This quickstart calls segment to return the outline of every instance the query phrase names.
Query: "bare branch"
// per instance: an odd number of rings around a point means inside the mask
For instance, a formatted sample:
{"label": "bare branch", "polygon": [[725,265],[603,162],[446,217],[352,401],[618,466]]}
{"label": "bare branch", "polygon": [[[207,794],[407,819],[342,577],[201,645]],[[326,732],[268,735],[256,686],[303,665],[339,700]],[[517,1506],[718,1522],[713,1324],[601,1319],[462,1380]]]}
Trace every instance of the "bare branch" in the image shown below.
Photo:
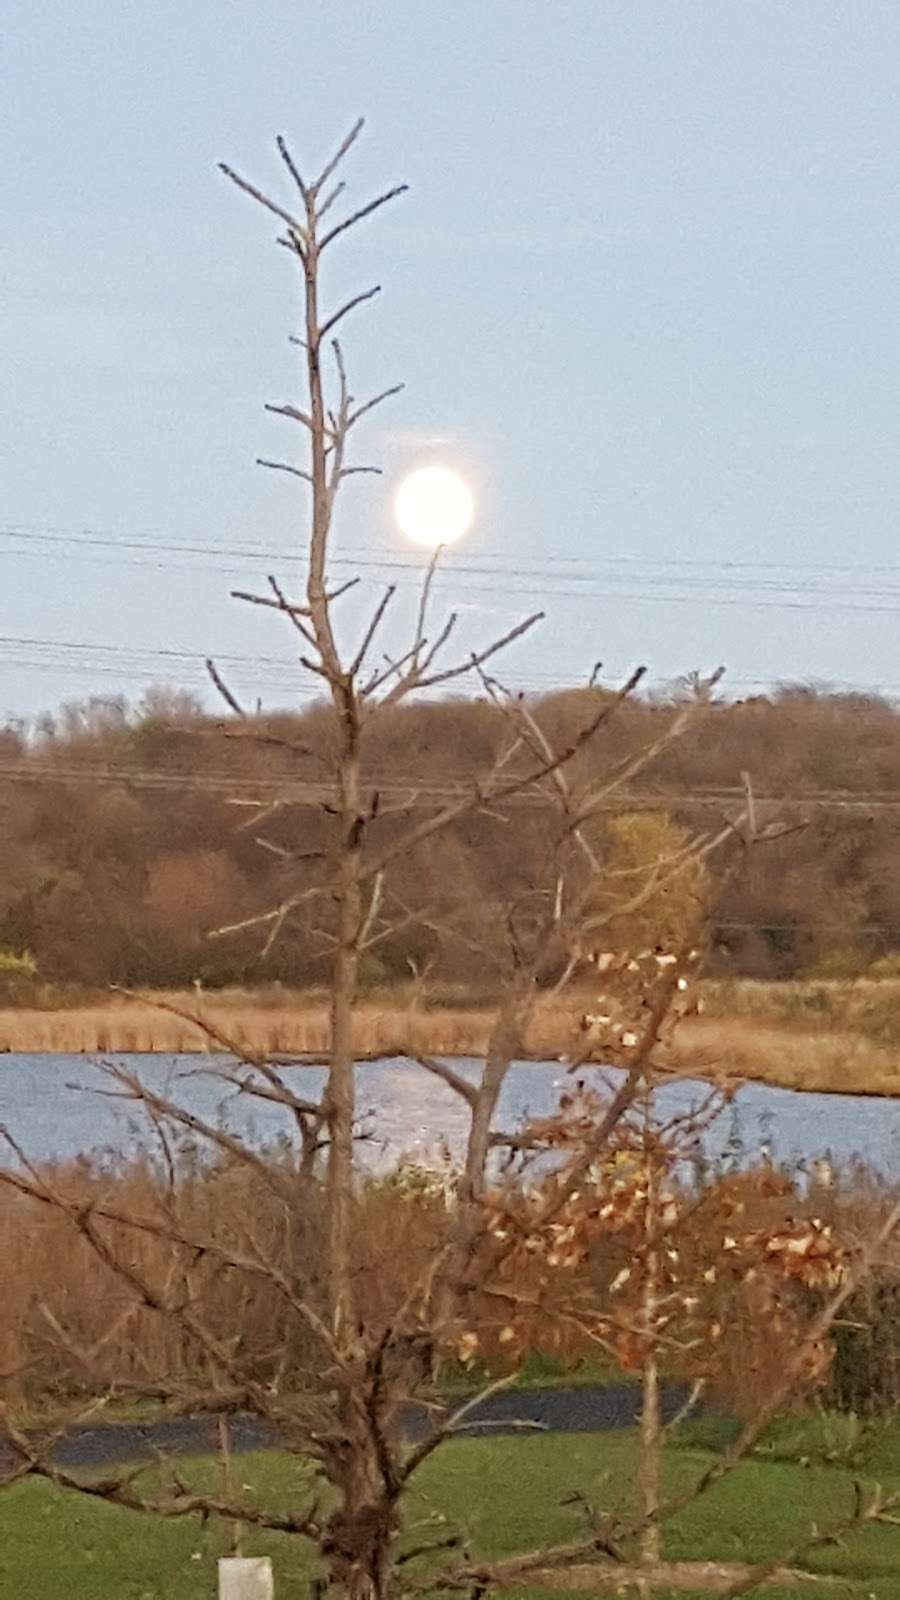
{"label": "bare branch", "polygon": [[465,1079],[444,1061],[416,1052],[404,1052],[424,1070],[440,1079],[451,1088],[472,1107],[476,1101],[477,1088]]}
{"label": "bare branch", "polygon": [[[421,653],[426,644],[425,627],[429,597],[434,577],[443,547],[437,546],[434,551],[424,578],[412,646],[400,663],[395,664],[368,686],[366,691],[370,696],[378,685],[399,670],[402,663],[409,662],[409,668],[384,701],[382,709],[387,709],[398,702],[419,681]],[[427,658],[429,663],[449,634],[456,619],[454,615],[445,627],[436,645]]]}
{"label": "bare branch", "polygon": [[316,640],[313,632],[304,619],[308,612],[305,608],[292,607],[288,602],[275,576],[270,573],[267,580],[279,606],[296,630],[312,647],[316,649]]}
{"label": "bare branch", "polygon": [[416,925],[427,925],[417,912],[409,911],[382,927],[376,932],[369,932],[364,942],[359,945],[361,950],[368,951],[394,937],[405,928]]}
{"label": "bare branch", "polygon": [[[345,581],[335,588],[327,593],[326,598],[330,604],[350,590],[357,586],[361,580],[357,577],[353,577]],[[346,472],[375,470],[378,471],[381,469],[354,468],[343,470]]]}
{"label": "bare branch", "polygon": [[324,892],[322,887],[309,887],[301,893],[292,897],[278,906],[265,912],[259,913],[231,924],[224,925],[210,932],[209,938],[220,938],[255,927],[267,925],[279,919],[283,920],[286,911],[291,911],[307,899]]}
{"label": "bare branch", "polygon": [[564,767],[580,752],[618,708],[633,692],[647,670],[640,666],[616,694],[610,697],[583,727],[567,747],[528,772],[504,782],[500,782],[500,774],[512,753],[508,750],[484,780],[473,785],[469,793],[453,801],[411,831],[402,844],[390,844],[365,865],[361,877],[367,878],[382,870],[401,848],[408,853],[466,813],[485,804],[501,802],[539,783],[558,767]]}
{"label": "bare branch", "polygon": [[309,189],[302,178],[290,152],[283,136],[278,136],[276,140],[277,147],[283,161],[298,188],[304,202],[308,208],[310,197]]}
{"label": "bare branch", "polygon": [[246,712],[240,704],[221,676],[212,659],[207,658],[205,663],[207,671],[213,684],[230,709],[238,716],[242,718],[246,717]]}
{"label": "bare branch", "polygon": [[449,639],[457,621],[457,613],[451,613],[440,634],[422,659],[422,652],[427,643],[423,630],[429,592],[440,550],[432,558],[424,584],[413,645],[404,658],[367,685],[365,693],[369,696],[409,661],[407,671],[380,704],[379,709],[384,710],[394,707],[413,692],[452,681],[480,668],[483,663],[530,630],[544,616],[541,612],[532,614],[480,652],[475,653],[465,662],[437,673],[429,673],[429,668]]}
{"label": "bare branch", "polygon": [[327,245],[346,231],[360,222],[394,198],[408,191],[409,184],[401,184],[385,192],[358,210],[326,234],[320,242],[319,249],[324,250]]}
{"label": "bare branch", "polygon": [[329,685],[334,686],[340,683],[342,676],[341,670],[330,665],[326,667],[305,656],[300,656],[300,662],[305,668],[312,673],[323,678]]}
{"label": "bare branch", "polygon": [[243,1501],[235,1502],[212,1495],[175,1490],[169,1495],[145,1496],[135,1492],[131,1485],[138,1472],[146,1470],[143,1466],[122,1474],[117,1478],[81,1478],[55,1463],[40,1456],[28,1445],[26,1436],[5,1422],[4,1433],[16,1451],[27,1463],[26,1475],[45,1478],[56,1486],[138,1512],[168,1519],[198,1516],[217,1516],[233,1522],[241,1522],[263,1530],[300,1535],[315,1539],[319,1537],[319,1528],[313,1514],[276,1513]]}
{"label": "bare branch", "polygon": [[267,1061],[263,1064],[254,1064],[260,1070],[265,1066],[265,1077],[269,1082],[260,1083],[237,1075],[235,1071],[221,1070],[210,1068],[198,1068],[178,1076],[210,1078],[230,1087],[239,1095],[284,1106],[296,1115],[319,1121],[323,1115],[323,1107],[318,1103],[295,1095],[274,1068],[271,1062]]}
{"label": "bare branch", "polygon": [[283,861],[289,864],[296,864],[303,861],[322,860],[325,852],[318,850],[289,850],[262,836],[255,836],[254,841],[259,847],[276,856]]}
{"label": "bare branch", "polygon": [[365,948],[373,925],[377,917],[381,903],[383,887],[383,874],[379,874],[374,878],[369,904],[359,930],[357,942],[359,949]]}
{"label": "bare branch", "polygon": [[[333,1359],[340,1364],[341,1358],[332,1336],[313,1308],[297,1296],[288,1279],[272,1260],[265,1260],[257,1252],[245,1257],[211,1236],[198,1236],[183,1230],[167,1216],[164,1220],[128,1211],[101,1201],[91,1208],[91,1214],[100,1219],[158,1239],[170,1246],[182,1247],[199,1257],[208,1255],[219,1260],[223,1266],[273,1284],[288,1304],[316,1334]],[[8,1169],[0,1168],[0,1184],[44,1206],[73,1217],[73,1205],[42,1180],[6,1127],[0,1124],[0,1135],[18,1157],[30,1175],[27,1179]],[[194,1389],[192,1399],[195,1405],[197,1398]]]}
{"label": "bare branch", "polygon": [[591,789],[589,796],[579,809],[572,827],[578,827],[588,820],[616,791],[650,764],[682,735],[696,715],[697,707],[691,706],[678,715],[656,740],[641,748],[633,755],[625,758],[613,771],[609,778]]}
{"label": "bare branch", "polygon": [[121,1086],[121,1098],[130,1100],[202,1137],[241,1163],[255,1169],[269,1188],[282,1199],[291,1194],[291,1188],[284,1175],[249,1147],[243,1140],[232,1135],[144,1084],[138,1076],[125,1068],[108,1062],[100,1070],[114,1082]]}
{"label": "bare branch", "polygon": [[349,669],[349,677],[354,680],[365,660],[379,626],[396,592],[396,586],[392,584],[385,591],[377,605],[355,656]]}
{"label": "bare branch", "polygon": [[[292,617],[309,617],[310,613],[308,605],[287,601],[275,579],[270,575],[268,579],[277,596],[276,600],[245,591],[231,591],[231,597],[251,604],[284,612]],[[329,604],[359,584],[360,578],[354,577],[338,585],[334,590],[326,591],[325,597]]]}
{"label": "bare branch", "polygon": [[[458,613],[454,611],[450,613],[443,627],[433,643],[426,651],[421,663],[421,672],[424,676],[437,658],[449,640],[458,622]],[[472,670],[472,663],[468,662],[464,667],[464,671]],[[422,643],[423,647],[429,643],[423,638]]]}
{"label": "bare branch", "polygon": [[[397,660],[393,661],[386,657],[387,664],[385,668],[375,672],[360,689],[361,698],[369,698],[374,692],[394,675],[402,670],[415,653],[415,645]],[[386,698],[380,709],[384,709],[388,706]]]}
{"label": "bare branch", "polygon": [[415,661],[418,666],[418,654],[425,641],[425,630],[429,598],[435,575],[444,546],[438,545],[434,550],[427,568],[422,588],[414,638]]}
{"label": "bare branch", "polygon": [[278,204],[270,199],[261,191],[239,175],[225,163],[219,163],[219,170],[240,189],[288,225],[291,234],[296,235],[298,240],[302,240],[305,234],[304,224]]}
{"label": "bare branch", "polygon": [[359,136],[365,124],[365,119],[360,116],[338,148],[335,154],[329,161],[315,181],[310,187],[313,197],[317,194],[345,157]]}
{"label": "bare branch", "polygon": [[302,237],[294,232],[290,232],[285,236],[280,236],[275,240],[278,245],[287,249],[294,255],[298,257],[305,269],[306,263],[306,252],[304,242],[305,235]]}
{"label": "bare branch", "polygon": [[664,1426],[663,1433],[668,1436],[677,1430],[694,1410],[702,1397],[707,1386],[707,1380],[702,1376],[693,1383],[686,1398],[673,1417]]}
{"label": "bare branch", "polygon": [[[264,409],[271,414],[282,416],[300,423],[305,426],[308,430],[313,431],[314,426],[312,418],[309,414],[290,404],[277,405],[271,404],[265,404]],[[326,433],[330,435],[331,430],[324,425]]]}
{"label": "bare branch", "polygon": [[346,185],[342,180],[334,187],[322,202],[316,206],[316,216],[317,222],[321,220],[333,204],[346,189]]}
{"label": "bare branch", "polygon": [[234,1037],[202,1014],[160,995],[113,985],[111,991],[156,1010],[172,1015],[194,1026],[209,1040],[237,1059],[258,1067],[264,1059],[259,1053],[247,1049]]}
{"label": "bare branch", "polygon": [[264,468],[284,472],[299,478],[308,483],[312,482],[311,474],[306,470],[287,463],[264,458],[256,458],[256,464]]}
{"label": "bare branch", "polygon": [[356,410],[348,415],[345,426],[348,430],[356,424],[361,418],[383,402],[401,392],[405,386],[402,382],[388,388],[378,394]]}
{"label": "bare branch", "polygon": [[369,290],[361,293],[350,299],[323,324],[319,331],[319,340],[323,340],[334,327],[348,314],[359,305],[368,301],[381,292],[381,285],[376,285]]}
{"label": "bare branch", "polygon": [[272,920],[271,925],[260,954],[260,959],[265,962],[280,934],[291,908],[290,903],[286,902],[279,907],[276,915]]}
{"label": "bare branch", "polygon": [[755,840],[758,832],[755,803],[750,773],[744,770],[741,774],[741,778],[745,794],[745,805],[749,835],[751,841]]}
{"label": "bare branch", "polygon": [[[526,738],[535,750],[539,758],[545,762],[553,760],[554,753],[550,743],[532,712],[522,700],[514,700],[483,673],[478,673],[492,699],[507,715],[511,715],[514,725],[524,728]],[[558,791],[566,815],[571,815],[571,794],[568,778],[563,768],[555,766],[549,776]],[[581,829],[576,825],[574,829],[574,838],[585,857],[592,873],[599,877],[602,869],[601,862]]]}
{"label": "bare branch", "polygon": [[448,682],[478,668],[485,662],[529,631],[536,623],[544,619],[545,613],[541,611],[534,613],[516,625],[500,638],[482,650],[473,654],[465,663],[421,678],[417,684],[418,688],[432,687],[438,684]]}
{"label": "bare branch", "polygon": [[403,1465],[403,1480],[408,1481],[420,1467],[448,1437],[452,1436],[472,1413],[496,1393],[510,1386],[518,1375],[515,1371],[496,1379],[481,1389],[479,1393],[468,1398],[429,1436],[413,1449]]}

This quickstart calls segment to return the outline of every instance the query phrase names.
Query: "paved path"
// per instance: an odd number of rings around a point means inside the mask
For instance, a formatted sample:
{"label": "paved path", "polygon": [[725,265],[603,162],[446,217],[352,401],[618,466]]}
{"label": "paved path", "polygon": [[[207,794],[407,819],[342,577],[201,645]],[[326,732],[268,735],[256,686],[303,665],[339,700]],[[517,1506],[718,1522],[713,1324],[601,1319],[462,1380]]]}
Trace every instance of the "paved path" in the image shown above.
{"label": "paved path", "polygon": [[[636,1421],[641,1396],[636,1385],[606,1388],[571,1386],[497,1392],[467,1416],[464,1431],[470,1435],[520,1432],[529,1423],[538,1431],[561,1433],[591,1432],[630,1426]],[[76,1430],[55,1448],[55,1460],[68,1467],[99,1467],[151,1457],[161,1451],[167,1454],[206,1454],[217,1450],[217,1421],[212,1417],[188,1417],[146,1424],[113,1424]],[[231,1418],[232,1447],[238,1451],[265,1447],[273,1443],[273,1434],[253,1418]],[[400,1425],[408,1438],[424,1437],[435,1424],[435,1412],[411,1403],[401,1416]],[[685,1391],[674,1385],[663,1390],[663,1415],[668,1420],[685,1399]],[[5,1453],[0,1439],[0,1459]]]}

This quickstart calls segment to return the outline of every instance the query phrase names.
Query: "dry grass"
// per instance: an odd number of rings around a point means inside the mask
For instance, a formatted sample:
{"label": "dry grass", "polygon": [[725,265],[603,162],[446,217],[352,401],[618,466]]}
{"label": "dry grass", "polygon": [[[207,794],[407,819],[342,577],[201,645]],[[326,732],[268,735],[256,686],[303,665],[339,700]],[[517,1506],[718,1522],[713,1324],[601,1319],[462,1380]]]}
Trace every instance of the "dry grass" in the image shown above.
{"label": "dry grass", "polygon": [[[251,1162],[223,1153],[207,1166],[181,1154],[171,1138],[172,1164],[141,1155],[115,1163],[78,1158],[40,1167],[41,1180],[65,1205],[45,1205],[7,1185],[0,1185],[0,1397],[22,1406],[113,1392],[121,1399],[187,1397],[196,1409],[202,1395],[223,1404],[222,1376],[196,1332],[240,1351],[240,1370],[246,1375],[290,1390],[307,1385],[321,1367],[322,1351],[278,1283],[301,1282],[307,1302],[318,1308],[322,1302],[323,1187],[299,1176],[294,1157],[279,1146]],[[388,1326],[446,1241],[449,1216],[441,1194],[412,1189],[388,1176],[360,1186],[354,1198],[353,1281],[369,1322]],[[188,1306],[190,1315],[161,1314],[153,1305]],[[112,1221],[109,1214],[140,1219],[144,1228]],[[223,1264],[216,1247],[238,1260]],[[122,1274],[109,1267],[112,1260],[125,1264]],[[200,1251],[181,1241],[207,1243]],[[79,1220],[90,1212],[89,1230]]]}
{"label": "dry grass", "polygon": [[[201,1027],[148,1003],[123,998],[102,1004],[55,1011],[0,1010],[0,1051],[19,1053],[189,1053],[213,1048]],[[327,1049],[329,1032],[328,1009],[324,1001],[299,996],[260,1003],[251,995],[220,995],[197,1002],[195,995],[173,994],[160,997],[197,1013],[239,1046],[256,1053],[318,1053]],[[474,1055],[483,1050],[490,1024],[490,1013],[472,1009],[447,1009],[412,1012],[394,1002],[361,1004],[356,1015],[356,1043],[361,1055],[420,1050],[450,1056]]]}
{"label": "dry grass", "polygon": [[[116,1375],[126,1396],[131,1388],[162,1376],[170,1383],[201,1382],[202,1356],[177,1319],[160,1316],[140,1304],[130,1287],[101,1261],[79,1228],[63,1212],[5,1188],[0,1193],[0,1287],[4,1307],[0,1371],[10,1375],[0,1389],[7,1399],[21,1400],[26,1393],[74,1396],[81,1390],[103,1393],[105,1372]],[[190,1271],[192,1295],[205,1323],[213,1329],[244,1327],[258,1346],[267,1323],[267,1338],[287,1332],[277,1295],[261,1280],[249,1285],[236,1274],[216,1273],[215,1262],[192,1265],[189,1254],[156,1235],[94,1219],[94,1228],[111,1252],[151,1285],[161,1300],[176,1297]],[[241,1218],[252,1213],[260,1244],[274,1255],[283,1249],[283,1228],[269,1192],[249,1168],[234,1166],[213,1172],[204,1183],[181,1182],[175,1198],[177,1224],[187,1233],[219,1239],[240,1238]],[[77,1160],[43,1169],[52,1188],[74,1204],[111,1204],[121,1212],[163,1221],[166,1196],[162,1179],[147,1160],[139,1158],[112,1174]],[[75,1352],[91,1352],[82,1361]]]}
{"label": "dry grass", "polygon": [[792,1089],[849,1095],[900,1096],[900,1052],[876,1046],[864,1037],[850,1032],[805,1031],[750,1018],[711,1017],[681,1024],[676,1051],[680,1068],[699,1077],[724,1076]]}
{"label": "dry grass", "polygon": [[[322,1351],[279,1283],[297,1284],[307,1305],[321,1307],[325,1191],[319,1178],[301,1179],[293,1156],[282,1146],[269,1150],[265,1165],[226,1153],[206,1165],[179,1151],[174,1140],[172,1165],[142,1154],[114,1163],[81,1158],[41,1166],[40,1180],[59,1203],[46,1205],[4,1183],[0,1190],[0,1396],[24,1416],[105,1394],[124,1402],[167,1400],[175,1410],[222,1406],[231,1399],[217,1362],[209,1360],[209,1340],[237,1354],[233,1381],[273,1383],[287,1397],[321,1382]],[[369,1329],[390,1328],[447,1246],[454,1218],[441,1189],[400,1167],[359,1183],[354,1194],[352,1274],[360,1313]],[[705,1314],[733,1331],[711,1364],[716,1392],[736,1414],[747,1415],[758,1402],[782,1353],[772,1341],[769,1304],[735,1296],[734,1284],[725,1273],[705,1295]],[[884,1217],[885,1191],[856,1169],[838,1175],[835,1187],[805,1198],[793,1187],[775,1193],[749,1171],[741,1181],[740,1200],[745,1226],[771,1229],[810,1206],[846,1238],[871,1237]],[[578,1332],[577,1318],[556,1323],[551,1313],[524,1317],[525,1353],[552,1358],[557,1370],[597,1351]],[[578,1265],[574,1279],[561,1283],[562,1305],[581,1288],[600,1304],[623,1257],[606,1246]],[[693,1274],[721,1249],[715,1202],[706,1212],[697,1206],[681,1244]],[[464,1313],[489,1348],[497,1329],[496,1298],[470,1294]],[[422,1380],[436,1351],[425,1343]],[[736,1195],[734,1176],[724,1178],[731,1203]],[[553,1291],[547,1287],[543,1306],[553,1307]],[[896,1273],[896,1262],[886,1254],[884,1267]]]}
{"label": "dry grass", "polygon": [[858,978],[854,979],[786,981],[777,983],[748,980],[709,983],[705,986],[708,1012],[719,1016],[762,1018],[810,1033],[833,1032],[859,1035],[883,1047],[900,1047],[900,980]]}
{"label": "dry grass", "polygon": [[[893,1035],[900,1032],[900,983],[709,984],[707,1014],[681,1026],[674,1064],[701,1077],[721,1074],[823,1092],[900,1095],[900,1051]],[[148,1003],[115,996],[101,1003],[60,1010],[0,1010],[0,1051],[18,1053],[193,1053],[208,1048],[207,1036],[195,1025]],[[198,999],[192,993],[160,997],[202,1014],[244,1049],[274,1053],[318,1053],[328,1048],[328,1014],[324,997],[271,991],[228,991]],[[464,1005],[446,995],[440,1006],[413,1007],[395,993],[361,1003],[356,1014],[356,1043],[361,1055],[427,1053],[449,1057],[477,1057],[484,1052],[491,1021],[490,1009]],[[570,1049],[577,1006],[540,1005],[527,1041],[529,1054],[556,1060]]]}
{"label": "dry grass", "polygon": [[724,1068],[729,1073],[793,1088],[839,1093],[890,1095],[900,1094],[900,983],[894,980],[857,979],[769,983],[749,981],[709,982],[705,986],[706,1013],[700,1022],[683,1027],[678,1037],[685,1062],[698,1053],[706,1063],[706,1071]]}

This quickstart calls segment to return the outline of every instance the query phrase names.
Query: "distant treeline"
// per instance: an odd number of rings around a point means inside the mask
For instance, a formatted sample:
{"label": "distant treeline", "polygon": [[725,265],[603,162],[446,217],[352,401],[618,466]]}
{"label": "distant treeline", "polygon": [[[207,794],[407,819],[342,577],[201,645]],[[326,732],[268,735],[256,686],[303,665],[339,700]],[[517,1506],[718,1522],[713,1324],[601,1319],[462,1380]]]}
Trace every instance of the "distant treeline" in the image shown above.
{"label": "distant treeline", "polygon": [[[322,982],[330,946],[327,884],[338,823],[328,803],[333,725],[328,707],[241,719],[210,716],[185,694],[152,689],[135,707],[117,698],[66,706],[34,727],[0,729],[0,983],[26,982],[28,964],[10,959],[28,952],[45,984],[181,986],[198,979],[208,986],[274,980],[298,986]],[[780,839],[761,845],[729,880],[716,908],[714,971],[769,977],[889,970],[900,953],[900,711],[878,698],[786,688],[770,696],[714,705],[640,776],[593,827],[597,852],[625,877],[686,832],[709,829],[738,811],[744,772],[751,777],[759,823],[791,823]],[[365,961],[366,980],[378,985],[428,971],[447,984],[478,988],[485,982],[485,953],[504,941],[510,904],[526,905],[546,866],[547,818],[538,795],[504,807],[473,809],[422,848],[397,858],[385,883],[376,939]],[[381,849],[409,815],[436,808],[491,766],[509,738],[509,722],[491,702],[463,699],[422,702],[375,717],[364,738],[365,849]],[[626,704],[572,765],[577,783],[611,772],[632,751],[653,741],[680,707],[674,697]],[[603,690],[557,692],[532,704],[545,733],[562,743],[576,739]],[[264,959],[269,922],[210,938],[210,931],[244,923],[288,901],[293,903]],[[641,929],[611,924],[608,942],[647,934],[646,914]],[[646,913],[664,924],[678,909],[663,900]]]}

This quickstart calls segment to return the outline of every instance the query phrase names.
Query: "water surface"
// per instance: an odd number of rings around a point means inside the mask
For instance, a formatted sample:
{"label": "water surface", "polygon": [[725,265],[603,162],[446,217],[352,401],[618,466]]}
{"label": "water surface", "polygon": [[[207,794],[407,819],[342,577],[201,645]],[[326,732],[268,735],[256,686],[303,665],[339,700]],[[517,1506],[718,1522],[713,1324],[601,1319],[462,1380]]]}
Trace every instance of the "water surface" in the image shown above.
{"label": "water surface", "polygon": [[[0,1118],[31,1158],[40,1160],[103,1152],[120,1157],[151,1141],[146,1122],[135,1104],[108,1097],[115,1086],[103,1078],[89,1057],[28,1054],[0,1057]],[[827,1155],[838,1166],[857,1157],[891,1178],[900,1178],[900,1099],[826,1095],[785,1090],[756,1084],[739,1089],[733,1114],[726,1112],[706,1138],[711,1153],[721,1150],[737,1130],[748,1152],[767,1144],[776,1160],[810,1160]],[[443,1147],[459,1152],[467,1124],[466,1106],[448,1086],[415,1064],[391,1060],[360,1065],[357,1078],[361,1129],[371,1136],[361,1148],[370,1161],[393,1161],[404,1155],[430,1158]],[[291,1122],[281,1107],[235,1094],[212,1075],[227,1064],[211,1056],[122,1056],[112,1058],[140,1076],[147,1086],[165,1094],[202,1117],[262,1144],[290,1131]],[[496,1125],[511,1129],[527,1115],[552,1113],[565,1080],[558,1064],[522,1063],[511,1069],[504,1086]],[[681,1083],[660,1090],[660,1102],[667,1112],[688,1107],[708,1092],[705,1085]],[[297,1093],[315,1100],[325,1078],[321,1068],[290,1069],[290,1080]],[[472,1080],[478,1075],[476,1063],[454,1062],[456,1070]]]}

